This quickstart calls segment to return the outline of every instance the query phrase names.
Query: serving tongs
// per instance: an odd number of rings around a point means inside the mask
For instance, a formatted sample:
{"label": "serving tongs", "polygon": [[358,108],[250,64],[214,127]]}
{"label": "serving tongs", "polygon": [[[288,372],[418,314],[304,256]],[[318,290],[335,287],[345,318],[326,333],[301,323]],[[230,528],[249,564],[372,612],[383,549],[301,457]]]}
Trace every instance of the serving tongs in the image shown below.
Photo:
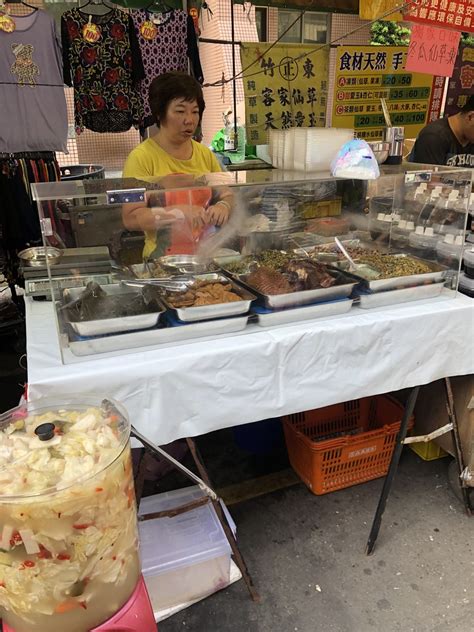
{"label": "serving tongs", "polygon": [[173,292],[181,292],[186,290],[195,283],[195,279],[186,274],[181,276],[177,276],[151,279],[120,280],[120,283],[125,286],[137,288],[142,288],[147,286],[151,286],[161,288],[161,289]]}

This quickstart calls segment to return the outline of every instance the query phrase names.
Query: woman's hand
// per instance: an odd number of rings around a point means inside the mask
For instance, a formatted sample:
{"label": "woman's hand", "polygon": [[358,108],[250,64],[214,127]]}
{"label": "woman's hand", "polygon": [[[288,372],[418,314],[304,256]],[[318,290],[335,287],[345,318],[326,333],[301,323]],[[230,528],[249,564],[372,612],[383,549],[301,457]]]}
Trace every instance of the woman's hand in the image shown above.
{"label": "woman's hand", "polygon": [[225,224],[229,219],[231,210],[231,206],[228,202],[224,200],[220,200],[215,205],[209,206],[206,211],[205,218],[207,223],[212,224],[217,226],[221,226]]}

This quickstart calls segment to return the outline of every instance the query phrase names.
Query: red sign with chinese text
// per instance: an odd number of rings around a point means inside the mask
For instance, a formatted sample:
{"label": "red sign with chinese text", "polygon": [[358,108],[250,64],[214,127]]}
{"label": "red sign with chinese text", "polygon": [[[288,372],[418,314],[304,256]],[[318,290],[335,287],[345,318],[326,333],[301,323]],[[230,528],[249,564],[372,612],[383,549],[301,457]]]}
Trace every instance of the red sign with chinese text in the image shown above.
{"label": "red sign with chinese text", "polygon": [[454,66],[456,59],[461,33],[445,29],[441,29],[430,26],[418,24],[414,24],[412,28],[410,44],[409,43],[406,65],[406,70],[410,70],[415,72],[452,77]]}
{"label": "red sign with chinese text", "polygon": [[465,104],[470,95],[474,93],[474,47],[466,45],[460,47],[453,74],[449,83],[445,107],[445,115],[449,116],[457,113]]}
{"label": "red sign with chinese text", "polygon": [[474,32],[474,0],[413,0],[413,4],[405,11],[405,19],[409,21],[423,23],[455,30],[462,32]]}

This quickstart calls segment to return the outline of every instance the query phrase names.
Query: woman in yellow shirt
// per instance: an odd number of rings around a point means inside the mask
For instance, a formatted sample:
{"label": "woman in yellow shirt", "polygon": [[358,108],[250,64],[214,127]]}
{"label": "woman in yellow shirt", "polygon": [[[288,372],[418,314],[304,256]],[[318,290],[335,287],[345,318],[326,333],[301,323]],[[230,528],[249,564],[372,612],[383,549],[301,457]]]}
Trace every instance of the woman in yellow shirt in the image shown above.
{"label": "woman in yellow shirt", "polygon": [[[215,195],[209,187],[196,188],[195,179],[210,173],[221,172],[221,167],[211,150],[192,139],[201,120],[205,105],[201,86],[194,78],[183,73],[173,72],[159,76],[151,83],[149,95],[150,107],[158,128],[157,134],[143,142],[132,151],[126,161],[123,172],[123,178],[130,177],[154,182],[158,180],[161,186],[168,191],[163,194],[148,194],[146,205],[128,204],[123,207],[124,226],[130,230],[144,230],[146,235],[144,257],[160,256],[168,252],[189,252],[193,250],[198,233],[206,226],[221,226],[227,222],[232,208],[232,195],[229,189],[223,189]],[[175,191],[168,190],[180,187]]]}

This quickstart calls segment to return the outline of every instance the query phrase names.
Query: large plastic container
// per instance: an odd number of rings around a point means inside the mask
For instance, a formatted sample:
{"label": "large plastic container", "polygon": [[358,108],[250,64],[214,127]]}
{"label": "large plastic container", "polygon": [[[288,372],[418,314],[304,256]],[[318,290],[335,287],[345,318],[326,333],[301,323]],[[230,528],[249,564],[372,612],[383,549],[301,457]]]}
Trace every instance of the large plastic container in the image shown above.
{"label": "large plastic container", "polygon": [[470,248],[466,246],[463,257],[463,261],[465,274],[468,278],[474,279],[474,247]]}
{"label": "large plastic container", "polygon": [[[143,574],[151,601],[155,612],[167,608],[202,598],[228,585],[230,580],[231,549],[212,504],[207,504],[171,518],[167,517],[140,522],[139,527]],[[187,504],[202,497],[204,493],[197,487],[190,487],[179,490],[143,498],[140,505],[139,515],[149,514],[173,509]]]}
{"label": "large plastic container", "polygon": [[[383,476],[387,473],[404,410],[402,405],[388,395],[380,395],[356,400],[287,416],[283,418],[285,436],[290,462],[295,471],[314,494],[320,495],[374,479]],[[409,423],[410,428],[415,424],[412,417]]]}
{"label": "large plastic container", "polygon": [[414,232],[409,235],[409,244],[412,255],[425,260],[434,261],[436,260],[436,250],[437,244],[440,238],[439,235],[433,234],[433,235]]}
{"label": "large plastic container", "polygon": [[474,278],[469,277],[464,273],[459,274],[459,291],[468,296],[474,299]]}
{"label": "large plastic container", "polygon": [[116,405],[105,400],[101,405],[54,405],[41,409],[16,408],[0,416],[0,549],[0,612],[3,620],[17,632],[86,632],[110,619],[128,600],[137,586],[140,572],[135,501],[129,439],[130,427],[126,414]]}
{"label": "large plastic container", "polygon": [[436,246],[437,260],[440,264],[453,268],[458,268],[459,266],[463,251],[463,243],[462,236],[455,236],[452,234],[446,234],[443,240],[438,241]]}

